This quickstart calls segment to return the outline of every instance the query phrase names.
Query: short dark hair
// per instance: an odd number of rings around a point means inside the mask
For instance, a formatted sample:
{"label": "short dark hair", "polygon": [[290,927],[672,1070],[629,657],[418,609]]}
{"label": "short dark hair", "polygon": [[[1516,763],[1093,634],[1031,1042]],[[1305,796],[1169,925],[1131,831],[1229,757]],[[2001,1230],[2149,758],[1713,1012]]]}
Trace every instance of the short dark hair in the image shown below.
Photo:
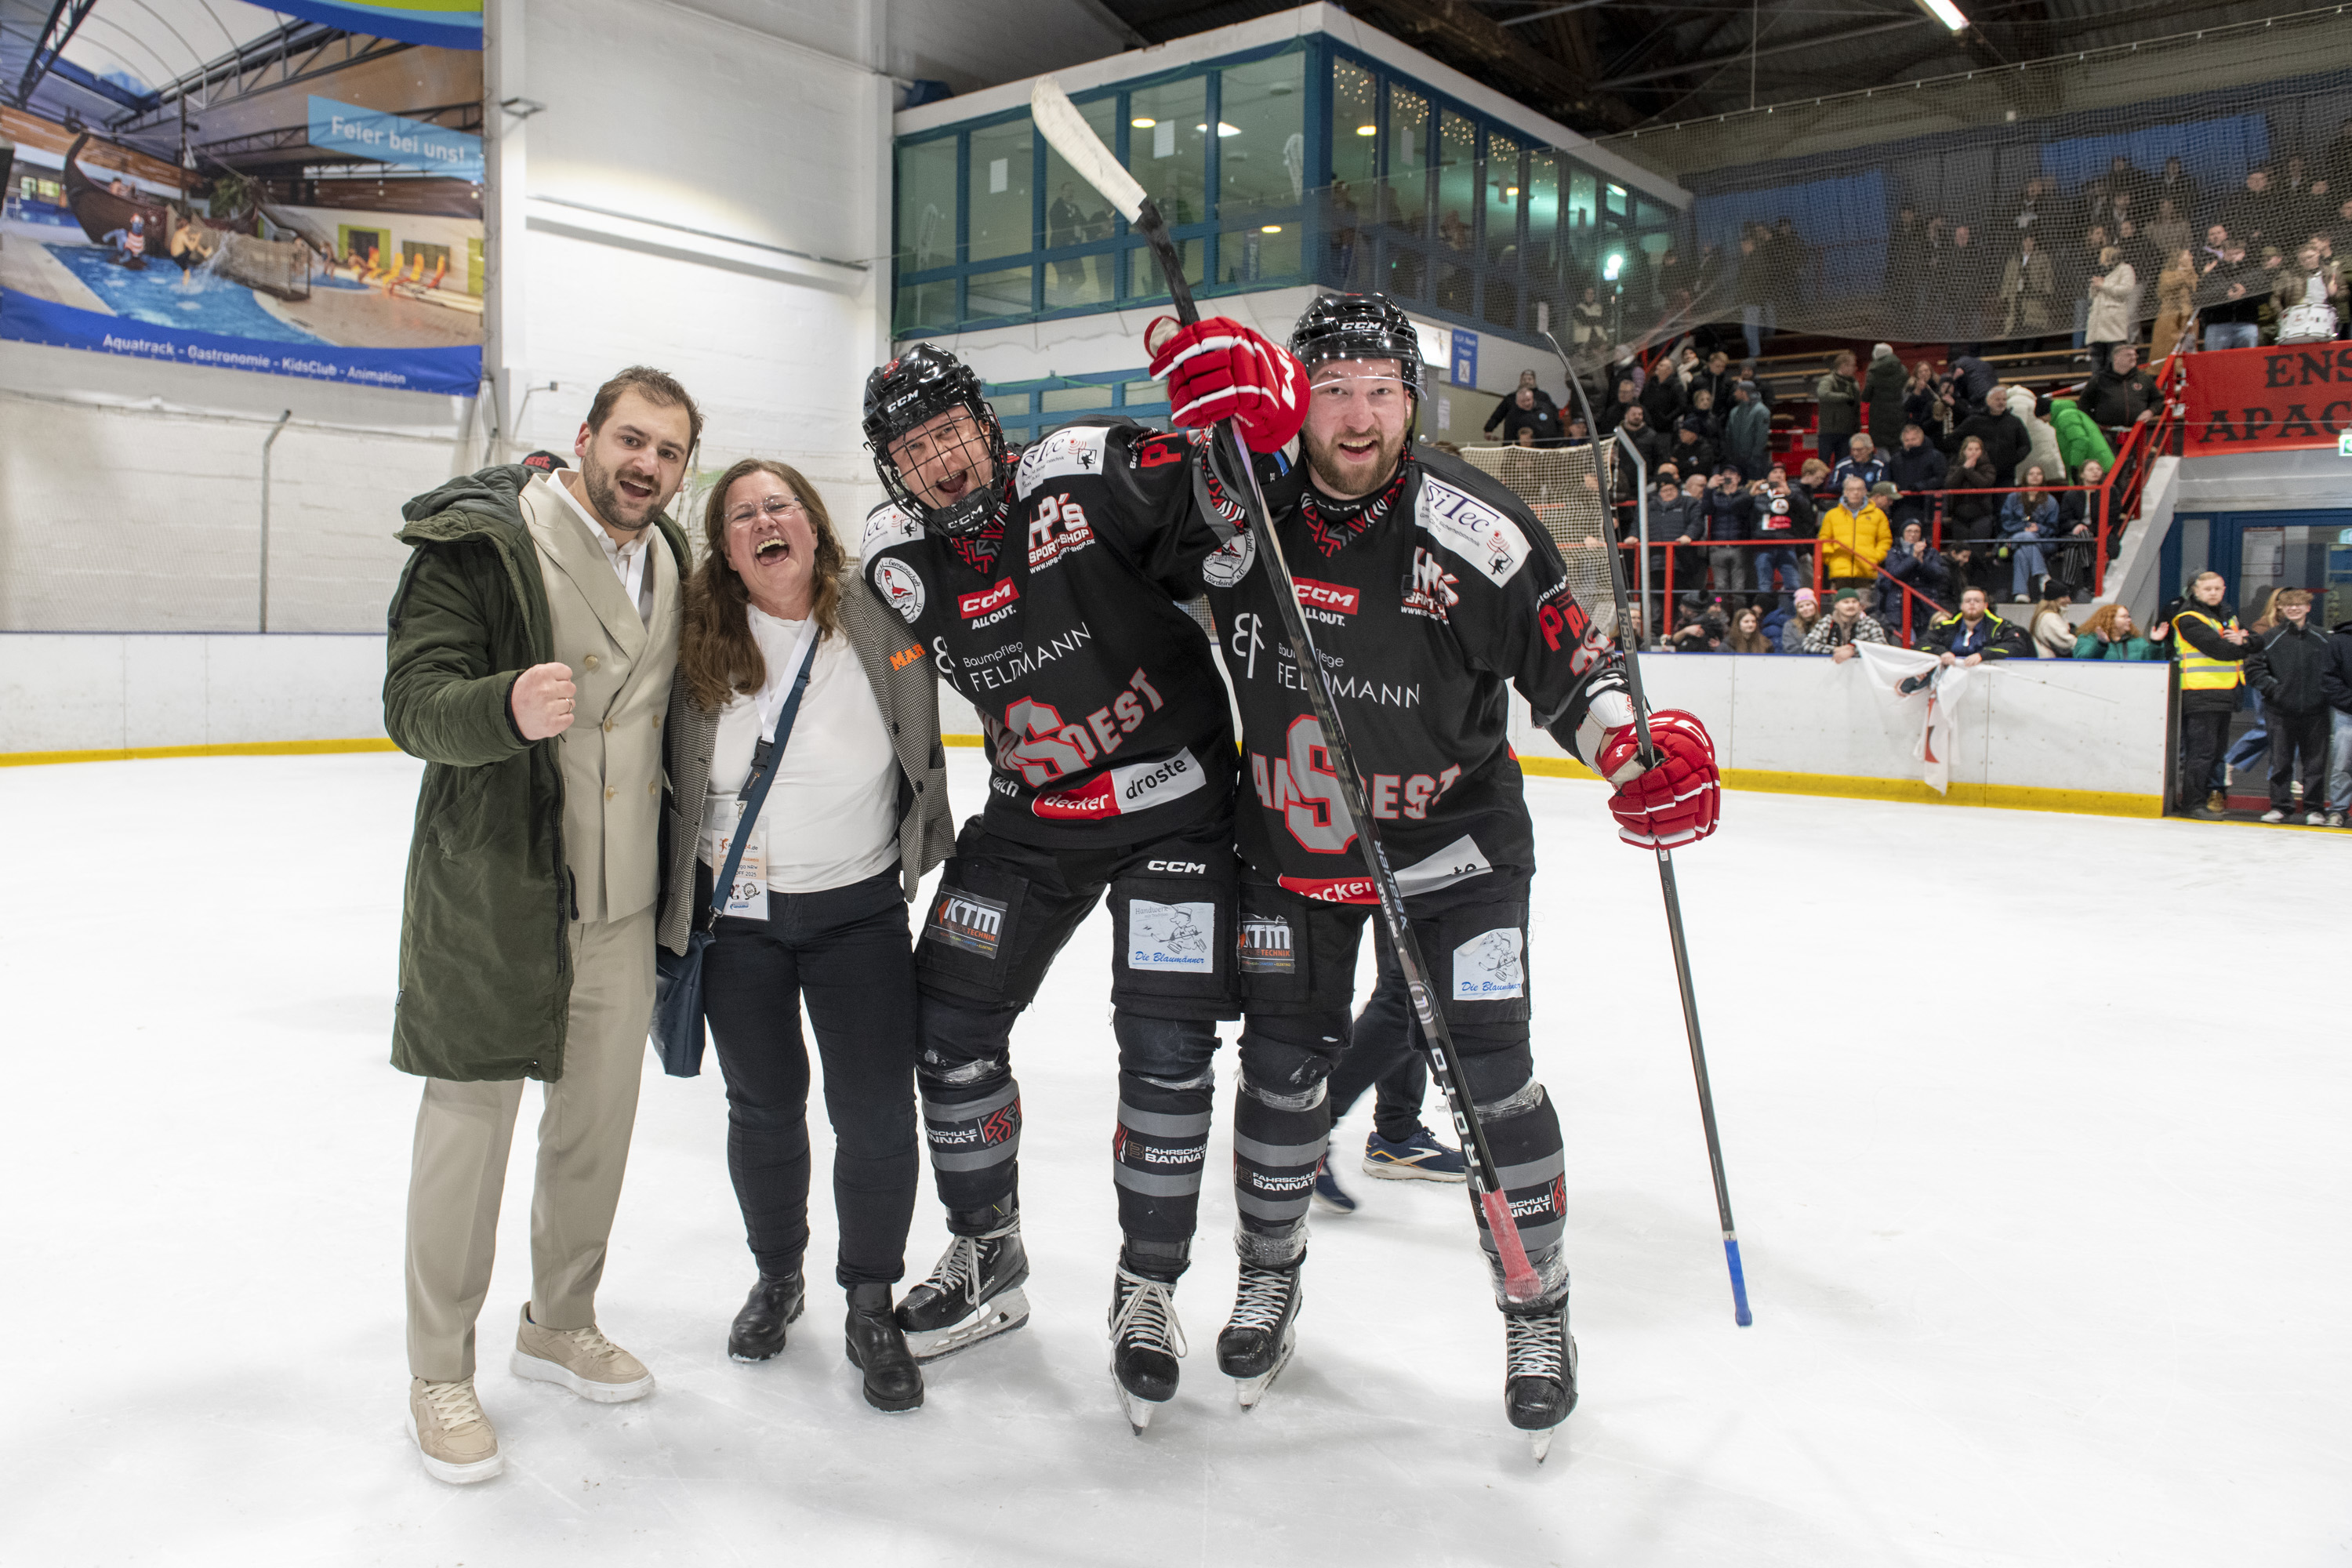
{"label": "short dark hair", "polygon": [[688,453],[698,447],[704,419],[691,396],[668,372],[637,364],[620,371],[598,388],[585,421],[592,433],[599,432],[623,392],[633,391],[656,405],[684,408],[689,420]]}

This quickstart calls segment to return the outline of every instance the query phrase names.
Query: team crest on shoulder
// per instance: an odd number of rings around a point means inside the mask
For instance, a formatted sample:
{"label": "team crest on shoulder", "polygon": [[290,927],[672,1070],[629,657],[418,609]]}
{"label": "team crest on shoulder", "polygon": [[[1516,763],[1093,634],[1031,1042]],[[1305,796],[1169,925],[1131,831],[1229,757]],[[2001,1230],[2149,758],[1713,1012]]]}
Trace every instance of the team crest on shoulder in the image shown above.
{"label": "team crest on shoulder", "polygon": [[1255,542],[1253,534],[1245,531],[1237,534],[1221,548],[1203,559],[1201,571],[1203,581],[1211,586],[1223,589],[1231,588],[1246,577],[1255,561]]}
{"label": "team crest on shoulder", "polygon": [[926,604],[926,590],[919,574],[901,560],[886,558],[875,563],[870,578],[877,592],[911,626],[921,616]]}
{"label": "team crest on shoulder", "polygon": [[1016,494],[1024,500],[1048,479],[1063,476],[1095,476],[1103,472],[1106,442],[1111,429],[1106,426],[1076,426],[1057,430],[1027,448],[1021,458],[1016,477]]}
{"label": "team crest on shoulder", "polygon": [[1517,574],[1530,554],[1530,546],[1519,524],[1505,513],[1454,487],[1424,475],[1417,500],[1417,525],[1500,587]]}
{"label": "team crest on shoulder", "polygon": [[919,526],[896,505],[885,503],[870,513],[866,523],[859,552],[864,555],[919,538],[922,531]]}

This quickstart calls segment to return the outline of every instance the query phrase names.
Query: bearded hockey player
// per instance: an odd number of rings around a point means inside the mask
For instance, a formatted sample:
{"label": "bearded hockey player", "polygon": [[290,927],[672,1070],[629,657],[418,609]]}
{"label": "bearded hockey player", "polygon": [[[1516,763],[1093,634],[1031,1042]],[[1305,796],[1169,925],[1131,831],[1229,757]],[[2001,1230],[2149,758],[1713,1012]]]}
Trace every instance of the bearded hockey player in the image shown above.
{"label": "bearded hockey player", "polygon": [[[1506,1328],[1506,1414],[1542,1450],[1577,1399],[1562,1232],[1565,1170],[1558,1116],[1532,1067],[1529,900],[1535,847],[1519,766],[1506,739],[1510,686],[1559,742],[1619,787],[1611,803],[1625,841],[1644,847],[1686,844],[1713,831],[1719,789],[1710,741],[1693,717],[1666,710],[1651,719],[1660,763],[1643,770],[1618,658],[1571,591],[1552,539],[1509,489],[1455,458],[1410,446],[1419,394],[1419,346],[1410,321],[1381,295],[1320,298],[1298,321],[1289,349],[1311,382],[1299,464],[1266,485],[1275,527],[1443,1014],[1544,1294],[1532,1304],[1507,1301],[1495,1242],[1478,1220]],[[1217,1354],[1249,1405],[1287,1360],[1294,1343],[1309,1193],[1330,1129],[1325,1079],[1347,1040],[1358,944],[1377,902],[1299,666],[1280,628],[1273,578],[1249,538],[1206,563],[1210,603],[1243,721],[1245,777],[1236,834],[1243,859],[1238,966],[1245,1013],[1235,1144],[1240,1292]],[[1169,374],[1176,423],[1201,424],[1280,397],[1290,359],[1231,321],[1207,320],[1157,344],[1153,374]],[[1379,967],[1390,979],[1395,962],[1383,937]]]}
{"label": "bearded hockey player", "polygon": [[[1021,1100],[1009,1057],[1009,1035],[1066,940],[1108,893],[1114,928],[1112,1004],[1120,1089],[1113,1171],[1124,1241],[1111,1305],[1113,1372],[1136,1431],[1176,1390],[1180,1339],[1171,1294],[1188,1264],[1212,1117],[1216,1020],[1238,1016],[1233,827],[1236,755],[1228,702],[1202,631],[1183,606],[1202,593],[1202,567],[1228,541],[1193,500],[1198,441],[1114,420],[1066,426],[1013,458],[972,373],[947,353],[919,344],[871,375],[864,428],[890,501],[869,517],[861,553],[873,587],[906,619],[914,641],[898,658],[925,658],[979,710],[992,763],[987,807],[965,825],[916,942],[922,1028],[918,1071],[927,1142],[953,1240],[931,1277],[907,1294],[898,1318],[917,1357],[930,1360],[1022,1325],[1027,1314],[1017,1194]],[[1283,446],[1303,416],[1304,379],[1296,376],[1260,444]]]}

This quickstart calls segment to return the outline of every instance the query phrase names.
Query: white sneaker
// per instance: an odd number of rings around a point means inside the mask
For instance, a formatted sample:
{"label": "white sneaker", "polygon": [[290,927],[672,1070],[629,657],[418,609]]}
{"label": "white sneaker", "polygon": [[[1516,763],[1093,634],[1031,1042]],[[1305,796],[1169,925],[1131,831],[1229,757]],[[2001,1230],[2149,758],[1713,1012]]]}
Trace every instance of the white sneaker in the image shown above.
{"label": "white sneaker", "polygon": [[2266,824],[2278,824],[2285,821],[2286,812],[2278,808],[2273,808],[2263,815],[2260,820]]}
{"label": "white sneaker", "polygon": [[2324,826],[2332,828],[2341,828],[2345,826],[2345,813],[2341,810],[2329,812],[2325,818]]}
{"label": "white sneaker", "polygon": [[495,1430],[479,1405],[471,1379],[435,1383],[413,1377],[406,1424],[428,1474],[447,1483],[465,1484],[488,1479],[502,1472],[503,1461]]}
{"label": "white sneaker", "polygon": [[2315,826],[2326,825],[2326,815],[2319,811],[2312,811],[2305,814],[2305,820],[2306,825]]}

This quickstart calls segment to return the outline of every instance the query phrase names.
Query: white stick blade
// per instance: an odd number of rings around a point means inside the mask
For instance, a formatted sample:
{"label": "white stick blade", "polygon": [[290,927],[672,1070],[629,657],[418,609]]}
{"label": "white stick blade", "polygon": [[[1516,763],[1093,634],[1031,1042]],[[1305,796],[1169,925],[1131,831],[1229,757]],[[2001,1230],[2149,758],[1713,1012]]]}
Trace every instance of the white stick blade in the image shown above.
{"label": "white stick blade", "polygon": [[1147,193],[1099,139],[1054,77],[1038,79],[1032,94],[1033,119],[1039,132],[1075,171],[1108,201],[1130,225],[1138,220]]}

